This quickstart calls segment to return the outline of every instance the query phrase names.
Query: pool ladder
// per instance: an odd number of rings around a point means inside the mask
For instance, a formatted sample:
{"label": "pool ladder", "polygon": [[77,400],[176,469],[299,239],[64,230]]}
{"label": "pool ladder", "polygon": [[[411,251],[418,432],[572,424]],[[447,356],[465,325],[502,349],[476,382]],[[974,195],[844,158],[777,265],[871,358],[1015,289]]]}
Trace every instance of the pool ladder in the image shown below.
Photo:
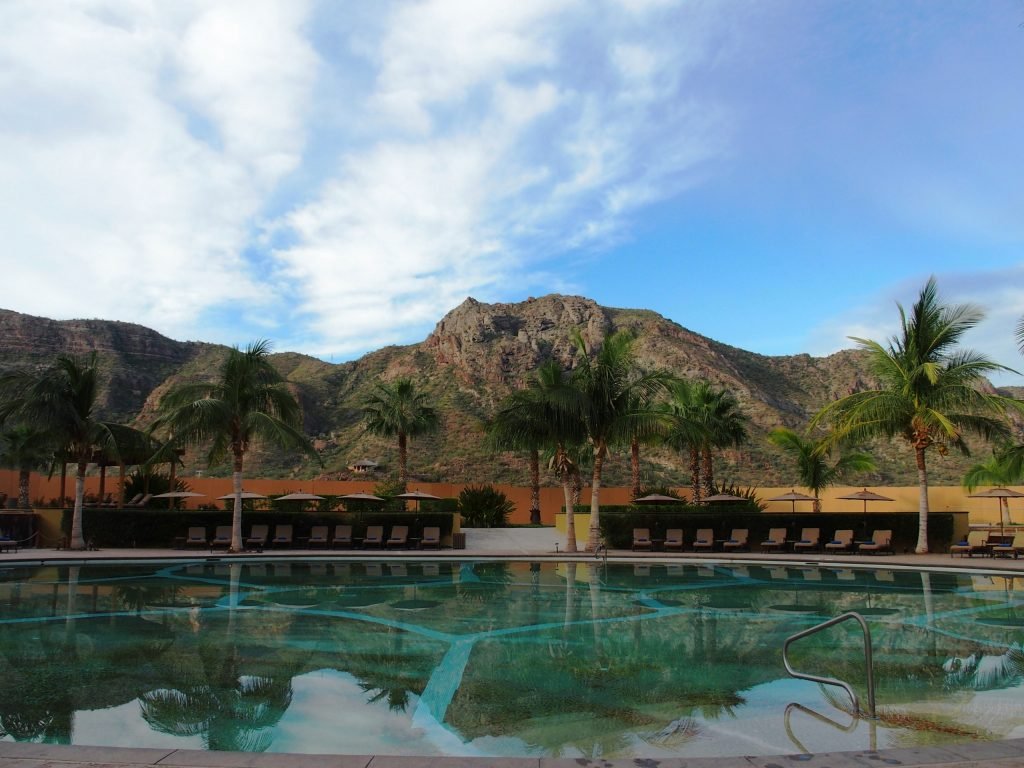
{"label": "pool ladder", "polygon": [[853,620],[859,623],[864,637],[864,658],[866,671],[867,689],[867,717],[876,718],[875,693],[871,637],[869,628],[863,616],[855,612],[848,612],[788,637],[784,643],[782,652],[784,665],[788,673],[793,677],[843,688],[851,698],[855,714],[861,714],[859,699],[852,687],[847,683],[836,678],[826,677],[800,672],[793,668],[788,657],[788,648],[793,642],[819,632],[846,621]]}

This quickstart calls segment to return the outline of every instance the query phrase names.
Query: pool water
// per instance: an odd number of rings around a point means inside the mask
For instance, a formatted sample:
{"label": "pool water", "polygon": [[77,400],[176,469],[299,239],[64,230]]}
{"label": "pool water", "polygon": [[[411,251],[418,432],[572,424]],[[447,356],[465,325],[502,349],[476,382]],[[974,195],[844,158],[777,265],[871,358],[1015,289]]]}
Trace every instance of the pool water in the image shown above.
{"label": "pool water", "polygon": [[[813,567],[522,562],[399,562],[271,561],[91,565],[0,569],[0,732],[6,740],[103,745],[309,753],[656,758],[857,750],[1024,736],[1024,580],[1003,575]],[[780,654],[785,637],[848,610],[861,611],[872,627],[879,719],[856,718],[843,690],[787,677]],[[860,629],[849,622],[794,644],[790,654],[797,668],[846,680],[864,694],[865,680]]]}

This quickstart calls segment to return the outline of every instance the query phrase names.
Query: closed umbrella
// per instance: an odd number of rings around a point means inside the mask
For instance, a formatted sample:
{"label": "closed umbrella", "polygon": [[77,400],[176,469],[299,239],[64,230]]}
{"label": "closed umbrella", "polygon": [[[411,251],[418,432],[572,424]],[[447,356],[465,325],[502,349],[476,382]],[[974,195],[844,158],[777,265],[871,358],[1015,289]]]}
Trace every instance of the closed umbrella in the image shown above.
{"label": "closed umbrella", "polygon": [[853,500],[862,500],[864,504],[863,512],[866,514],[867,501],[894,501],[894,499],[882,495],[868,490],[865,487],[864,490],[837,497],[838,499]]}
{"label": "closed umbrella", "polygon": [[795,505],[796,501],[815,501],[815,497],[793,490],[789,492],[766,500],[771,501],[790,501],[792,504],[792,511],[795,512]]}

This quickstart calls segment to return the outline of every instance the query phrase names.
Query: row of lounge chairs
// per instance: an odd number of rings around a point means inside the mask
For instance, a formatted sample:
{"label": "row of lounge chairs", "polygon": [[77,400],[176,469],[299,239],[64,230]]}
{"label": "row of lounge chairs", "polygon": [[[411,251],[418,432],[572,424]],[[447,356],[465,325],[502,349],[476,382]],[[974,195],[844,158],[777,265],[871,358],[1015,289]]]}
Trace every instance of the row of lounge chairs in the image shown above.
{"label": "row of lounge chairs", "polygon": [[[823,551],[834,553],[886,553],[893,554],[891,530],[875,530],[868,541],[855,541],[853,529],[836,530],[834,537],[824,544]],[[764,541],[760,542],[760,550],[766,552],[781,552],[790,544],[794,552],[820,551],[822,547],[819,528],[804,528],[798,540],[787,540],[786,528],[772,528]],[[653,540],[648,528],[635,528],[633,534],[632,550],[652,550],[656,541],[661,542],[665,551],[682,551],[684,547],[683,529],[667,529],[663,540]],[[750,551],[749,529],[733,529],[728,539],[717,540],[723,551]],[[713,551],[716,543],[713,528],[697,529],[691,545],[693,551]]]}
{"label": "row of lounge chairs", "polygon": [[965,539],[951,546],[949,550],[951,557],[957,555],[972,557],[976,554],[994,557],[998,556],[1018,558],[1024,551],[1024,532],[1016,532],[1011,542],[1006,542],[1004,537],[993,539],[987,531],[970,531]]}
{"label": "row of lounge chairs", "polygon": [[[353,538],[353,526],[341,523],[334,527],[333,535],[329,535],[330,527],[326,525],[311,526],[310,536],[297,539],[308,548],[354,548],[357,543],[363,548],[393,549],[409,547],[412,541],[409,536],[409,527],[405,525],[392,526],[388,536],[384,536],[384,527],[379,525],[368,525],[362,538]],[[269,538],[269,525],[255,523],[243,539],[244,549],[262,551],[265,547],[290,548],[294,545],[293,526],[289,524],[275,524],[273,537]],[[216,526],[213,539],[207,538],[207,528],[200,526],[190,527],[184,543],[187,548],[227,548],[231,547],[232,529],[230,525]],[[417,543],[421,549],[430,548],[440,549],[441,543],[440,527],[425,526]]]}

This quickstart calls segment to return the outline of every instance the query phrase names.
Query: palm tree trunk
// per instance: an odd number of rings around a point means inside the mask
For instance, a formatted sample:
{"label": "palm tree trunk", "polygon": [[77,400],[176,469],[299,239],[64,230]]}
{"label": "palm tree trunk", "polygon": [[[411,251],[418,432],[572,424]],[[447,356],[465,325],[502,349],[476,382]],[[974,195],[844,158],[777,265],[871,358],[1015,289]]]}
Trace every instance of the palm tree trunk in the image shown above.
{"label": "palm tree trunk", "polygon": [[640,470],[640,455],[639,442],[638,438],[634,435],[631,440],[631,469],[632,491],[632,500],[638,498],[641,493]]}
{"label": "palm tree trunk", "polygon": [[574,519],[575,511],[575,503],[572,492],[571,483],[571,476],[563,445],[559,443],[556,447],[556,465],[562,485],[566,514],[566,540],[565,551],[574,553],[578,551],[576,540],[575,523]]}
{"label": "palm tree trunk", "polygon": [[239,448],[234,451],[233,472],[233,506],[231,552],[241,552],[243,547],[242,542],[242,497],[241,499],[243,480],[243,460],[244,454]]}
{"label": "palm tree trunk", "polygon": [[539,451],[536,447],[530,450],[531,495],[530,522],[537,525],[541,522],[540,503],[540,480]]}
{"label": "palm tree trunk", "polygon": [[707,497],[715,494],[714,485],[713,457],[709,448],[703,448],[701,451],[701,472],[704,491]]}
{"label": "palm tree trunk", "polygon": [[817,491],[815,491],[815,495],[814,500],[812,504],[812,509],[813,513],[817,514],[821,513],[822,508],[821,505],[821,501]]}
{"label": "palm tree trunk", "polygon": [[928,552],[928,524],[929,508],[928,485],[925,457],[925,448],[916,446],[915,450],[919,484],[919,534],[915,552],[919,554],[924,554]]}
{"label": "palm tree trunk", "polygon": [[84,502],[84,484],[87,462],[79,461],[77,465],[77,472],[75,480],[75,495],[69,548],[73,550],[84,550],[86,545],[83,535],[82,524],[82,518]]}
{"label": "palm tree trunk", "polygon": [[19,472],[19,497],[18,506],[23,509],[27,510],[31,507],[29,496],[29,487],[31,471],[27,469],[21,469]]}
{"label": "palm tree trunk", "polygon": [[594,464],[592,476],[592,491],[590,521],[586,551],[594,552],[601,543],[602,539],[600,527],[600,496],[603,462],[606,450],[604,444],[595,449],[594,458]]}
{"label": "palm tree trunk", "polygon": [[399,481],[402,487],[402,492],[405,492],[407,479],[407,435],[403,432],[398,432],[398,439],[399,461]]}
{"label": "palm tree trunk", "polygon": [[690,448],[690,461],[689,465],[691,477],[691,489],[692,503],[699,503],[702,497],[702,493],[700,483],[700,458],[699,451],[694,448]]}

